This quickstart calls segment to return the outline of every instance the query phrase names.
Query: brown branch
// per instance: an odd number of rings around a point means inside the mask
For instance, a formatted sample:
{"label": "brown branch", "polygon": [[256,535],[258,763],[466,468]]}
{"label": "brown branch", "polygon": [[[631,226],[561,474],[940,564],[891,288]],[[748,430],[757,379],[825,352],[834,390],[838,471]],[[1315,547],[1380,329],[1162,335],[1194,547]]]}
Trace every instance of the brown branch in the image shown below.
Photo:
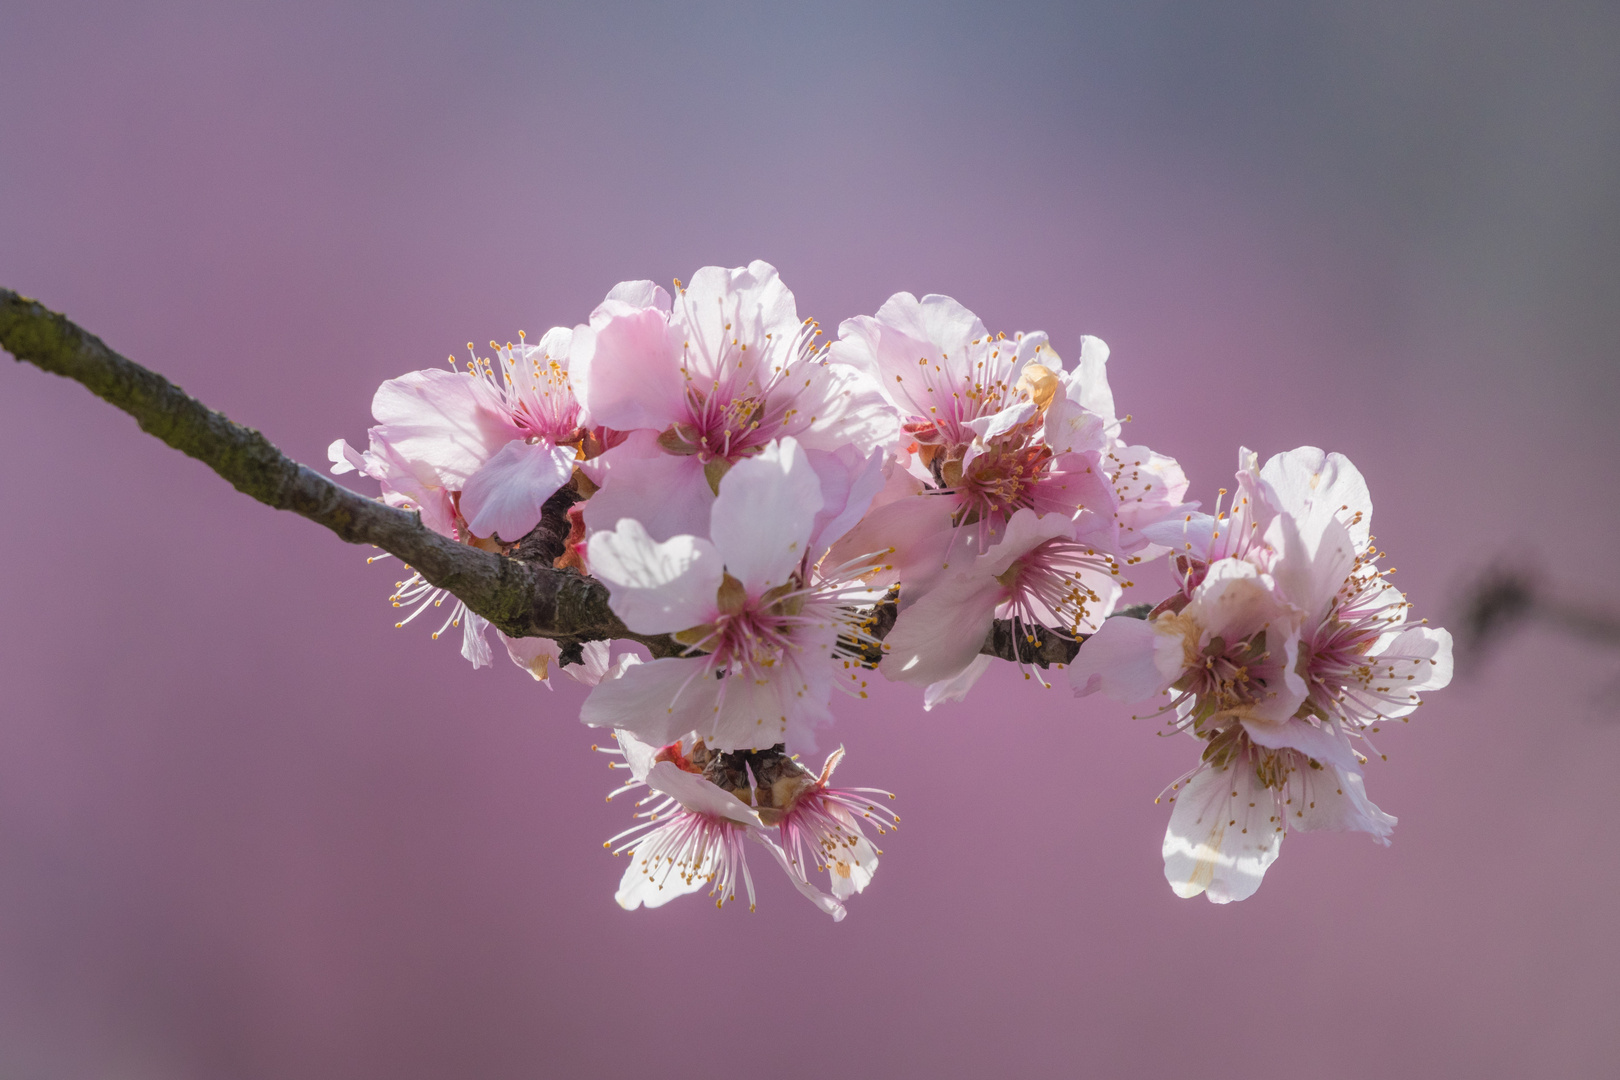
{"label": "brown branch", "polygon": [[141,429],[210,467],[239,491],[275,509],[292,511],[325,527],[349,543],[372,544],[401,558],[435,586],[447,589],[507,635],[578,640],[622,638],[643,642],[658,656],[676,648],[667,638],[635,635],[610,611],[606,587],[574,572],[495,555],[444,537],[424,527],[418,514],[393,508],[354,492],[287,457],[257,431],[238,424],[201,404],[167,379],[122,356],[66,318],[8,290],[0,289],[0,344],[20,360],[75,381],[134,418]]}
{"label": "brown branch", "polygon": [[[401,558],[434,586],[446,589],[508,636],[554,638],[576,651],[579,642],[622,638],[646,645],[655,656],[675,655],[680,649],[669,637],[634,634],[610,611],[607,589],[595,579],[548,564],[558,537],[528,538],[516,548],[517,558],[497,555],[452,540],[423,527],[419,516],[367,498],[290,459],[258,432],[207,408],[164,377],[116,353],[95,336],[37,302],[0,287],[0,345],[18,359],[77,382],[134,418],[141,429],[210,467],[241,492],[273,508],[294,512],[327,528],[348,543],[371,544]],[[998,621],[985,641],[984,654],[1044,667],[1071,662],[1081,642],[1037,627],[1032,639],[1008,622]],[[873,631],[879,637],[893,624],[892,614],[874,612]],[[543,521],[540,531],[556,531],[557,522]]]}

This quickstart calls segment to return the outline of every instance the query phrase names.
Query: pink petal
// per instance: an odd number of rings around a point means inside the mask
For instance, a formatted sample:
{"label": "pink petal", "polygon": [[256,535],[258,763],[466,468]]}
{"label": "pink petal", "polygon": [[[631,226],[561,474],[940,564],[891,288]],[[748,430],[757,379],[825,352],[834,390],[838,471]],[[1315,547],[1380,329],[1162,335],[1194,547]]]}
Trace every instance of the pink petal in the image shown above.
{"label": "pink petal", "polygon": [[681,366],[682,343],[672,332],[665,315],[654,307],[609,318],[600,328],[580,327],[575,330],[569,364],[570,377],[576,396],[595,422],[623,431],[645,428],[660,431],[684,415],[686,404]]}
{"label": "pink petal", "polygon": [[821,483],[808,458],[793,438],[776,440],[761,453],[737,463],[724,475],[710,513],[710,534],[724,559],[726,571],[745,585],[750,596],[757,597],[773,586],[784,584],[805,557],[815,516],[822,506]]}
{"label": "pink petal", "polygon": [[567,482],[572,474],[576,456],[571,448],[554,446],[545,440],[532,444],[515,439],[503,447],[481,468],[468,478],[462,489],[460,508],[472,533],[480,537],[497,537],[508,543],[516,542],[538,525],[544,502]]}
{"label": "pink petal", "polygon": [[710,521],[710,509],[715,497],[697,455],[679,456],[667,454],[656,446],[656,434],[645,431],[633,433],[627,441],[594,459],[598,464],[594,471],[602,488],[584,504],[584,521],[591,530],[612,529],[623,518],[640,520],[652,537],[661,541],[679,535],[708,536]]}
{"label": "pink petal", "polygon": [[646,634],[669,633],[708,623],[717,615],[716,596],[724,573],[718,552],[707,540],[683,534],[662,542],[653,541],[639,521],[622,518],[615,530],[594,533],[588,541],[587,558],[593,575],[610,588],[609,605],[631,630]]}
{"label": "pink petal", "polygon": [[429,368],[383,382],[373,399],[373,415],[384,430],[379,434],[403,461],[429,463],[451,488],[457,488],[506,443],[524,434],[501,416],[501,410],[492,393],[469,374]]}
{"label": "pink petal", "polygon": [[1120,616],[1106,619],[1100,629],[1083,643],[1075,659],[1068,667],[1069,681],[1077,696],[1085,696],[1100,690],[1111,699],[1129,704],[1148,701],[1163,694],[1183,671],[1184,649],[1179,635],[1160,632],[1148,621]]}

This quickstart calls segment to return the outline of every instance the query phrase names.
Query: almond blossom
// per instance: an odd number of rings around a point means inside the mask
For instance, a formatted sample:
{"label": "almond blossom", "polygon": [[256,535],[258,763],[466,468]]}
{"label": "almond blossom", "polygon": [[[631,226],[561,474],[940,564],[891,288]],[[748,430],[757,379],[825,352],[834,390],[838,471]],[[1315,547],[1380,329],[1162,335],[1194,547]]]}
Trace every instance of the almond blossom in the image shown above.
{"label": "almond blossom", "polygon": [[[891,561],[904,609],[944,582],[952,565],[996,543],[1014,515],[1057,516],[1074,521],[1068,540],[1102,561],[1132,565],[1167,549],[1151,544],[1142,530],[1180,509],[1187,482],[1173,459],[1122,442],[1106,375],[1107,347],[1096,338],[1083,338],[1079,363],[1069,372],[1042,332],[992,336],[976,316],[949,297],[896,294],[873,316],[845,321],[830,354],[873,375],[904,421],[904,455],[913,489],[880,505],[845,539],[842,554],[888,546],[897,550]],[[941,693],[960,697],[961,686]],[[953,593],[966,587],[955,579]]]}
{"label": "almond blossom", "polygon": [[850,447],[863,459],[894,434],[897,421],[870,381],[848,366],[827,362],[814,321],[798,319],[794,298],[771,265],[757,261],[739,270],[704,266],[674,297],[648,282],[622,284],[573,337],[572,368],[581,399],[596,420],[631,435],[601,457],[592,476],[604,488],[585,506],[586,524],[593,529],[613,529],[621,518],[638,519],[656,541],[680,534],[703,535],[721,475],[779,438],[793,438],[806,449],[832,451]]}
{"label": "almond blossom", "polygon": [[[1013,513],[1002,537],[979,556],[958,560],[958,567],[900,614],[885,640],[885,656],[878,670],[887,677],[927,687],[955,680],[976,662],[995,618],[1013,619],[1016,632],[1048,626],[1072,637],[1095,631],[1111,612],[1122,591],[1119,560],[1075,539],[1076,523],[1059,513],[1041,517],[1028,508]],[[961,698],[968,685],[950,691],[952,698]]]}
{"label": "almond blossom", "polygon": [[[385,503],[421,512],[424,525],[444,535],[494,551],[523,537],[538,524],[544,503],[573,477],[576,458],[601,444],[600,434],[586,430],[584,415],[570,388],[567,369],[572,330],[554,327],[535,345],[495,346],[495,361],[472,355],[464,370],[421,370],[382,383],[373,400],[373,416],[379,423],[369,430],[369,449],[362,455],[340,438],[328,448],[334,474],[358,471],[379,481]],[[477,667],[488,665],[491,655],[485,634],[488,623],[456,600],[435,638],[454,626],[464,626],[463,654]],[[414,573],[397,584],[391,603],[412,609],[398,627],[454,598]]]}
{"label": "almond blossom", "polygon": [[[1112,619],[1084,647],[1069,672],[1077,694],[1099,690],[1126,702],[1148,701],[1169,691],[1177,726],[1206,742],[1199,766],[1171,787],[1174,811],[1164,844],[1166,874],[1177,894],[1225,902],[1252,896],[1288,828],[1365,831],[1385,844],[1396,820],[1366,799],[1362,770],[1367,758],[1352,746],[1381,720],[1404,718],[1419,704],[1421,691],[1443,687],[1451,678],[1450,638],[1446,631],[1403,627],[1407,603],[1378,570],[1369,532],[1371,505],[1364,480],[1346,458],[1307,446],[1272,458],[1262,470],[1244,450],[1232,514],[1184,518],[1178,563],[1183,591],[1155,609],[1148,621]],[[1153,533],[1169,541],[1167,526]]]}
{"label": "almond blossom", "polygon": [[[654,907],[709,884],[718,906],[735,897],[735,881],[742,879],[752,912],[757,904],[746,858],[748,842],[768,850],[801,894],[838,922],[848,914],[841,901],[865,888],[876,868],[877,854],[847,808],[856,805],[867,818],[877,812],[857,796],[868,792],[832,790],[825,784],[839,755],[834,755],[818,779],[777,747],[761,751],[717,752],[691,734],[659,748],[644,742],[625,730],[613,733],[617,747],[603,752],[622,756],[631,777],[608,798],[646,787],[652,792],[637,803],[640,822],[603,845],[616,854],[632,854],[616,898],[623,908]],[[786,849],[772,837],[780,835],[799,847],[808,833],[825,844],[815,862],[832,873],[832,895],[811,884],[798,848]]]}
{"label": "almond blossom", "polygon": [[859,503],[826,522],[823,483],[805,450],[785,437],[729,469],[710,508],[709,539],[681,534],[660,543],[636,518],[622,518],[613,530],[596,532],[587,543],[591,572],[608,586],[612,610],[636,633],[673,635],[685,653],[634,666],[621,678],[602,682],[586,701],[580,717],[589,725],[627,729],[649,743],[664,744],[692,731],[722,751],[784,743],[797,750],[814,748],[813,727],[831,721],[828,701],[835,684],[864,697],[859,669],[840,659],[841,648],[869,640],[855,605],[877,599],[854,575],[817,567],[816,558],[847,520],[860,514]]}

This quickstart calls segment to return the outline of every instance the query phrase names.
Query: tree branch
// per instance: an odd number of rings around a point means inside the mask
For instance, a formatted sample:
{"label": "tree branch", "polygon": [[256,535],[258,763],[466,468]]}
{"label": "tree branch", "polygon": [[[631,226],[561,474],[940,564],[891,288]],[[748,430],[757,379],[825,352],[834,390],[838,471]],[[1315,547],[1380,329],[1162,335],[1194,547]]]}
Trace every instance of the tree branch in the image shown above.
{"label": "tree branch", "polygon": [[640,641],[659,656],[677,648],[666,638],[631,633],[609,609],[607,588],[574,572],[496,555],[449,539],[423,527],[419,516],[362,496],[287,457],[261,434],[207,408],[165,378],[122,356],[66,318],[11,291],[0,288],[0,344],[18,359],[75,381],[134,418],[141,429],[210,467],[239,491],[275,509],[292,511],[331,530],[346,542],[372,544],[401,558],[434,586],[446,589],[510,637],[536,636],[583,641],[616,638]]}
{"label": "tree branch", "polygon": [[[210,467],[241,492],[273,508],[294,512],[328,529],[348,543],[374,545],[402,559],[435,587],[446,589],[508,636],[553,638],[572,646],[592,640],[625,639],[646,645],[655,657],[676,655],[681,648],[669,638],[631,632],[611,611],[605,586],[572,570],[558,569],[520,544],[515,558],[490,553],[437,534],[423,526],[419,516],[367,498],[290,459],[261,434],[209,409],[164,377],[118,354],[95,336],[37,302],[0,287],[0,345],[18,359],[77,382],[134,418],[141,429]],[[995,624],[981,651],[991,656],[1043,666],[1071,662],[1081,642],[1037,627],[1030,636],[1003,619]],[[894,622],[879,611],[874,618],[873,635],[881,637]],[[528,546],[544,554],[553,538]]]}

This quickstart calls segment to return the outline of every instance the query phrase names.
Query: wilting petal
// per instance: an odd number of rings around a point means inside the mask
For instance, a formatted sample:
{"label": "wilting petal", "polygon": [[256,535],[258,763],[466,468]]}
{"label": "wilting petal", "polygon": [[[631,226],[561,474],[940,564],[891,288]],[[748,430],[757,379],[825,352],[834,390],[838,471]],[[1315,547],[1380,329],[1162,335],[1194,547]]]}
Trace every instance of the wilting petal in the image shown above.
{"label": "wilting petal", "polygon": [[720,482],[718,495],[711,508],[710,533],[730,575],[743,583],[752,598],[786,581],[804,558],[815,517],[822,506],[821,483],[804,452],[793,438],[784,438],[769,445],[765,450],[734,465]]}
{"label": "wilting petal", "polygon": [[716,613],[716,594],[724,574],[719,553],[707,540],[691,536],[677,536],[661,543],[653,540],[638,520],[622,519],[615,530],[595,533],[588,541],[587,556],[593,575],[608,585],[610,606],[632,631],[649,634],[674,632],[711,622]]}
{"label": "wilting petal", "polygon": [[1276,820],[1275,796],[1258,782],[1254,770],[1241,762],[1223,769],[1204,768],[1192,777],[1174,797],[1174,808],[1162,847],[1166,878],[1178,897],[1189,898],[1203,892],[1212,903],[1224,903],[1245,899],[1257,890],[1268,866],[1277,858],[1284,833],[1282,824]]}
{"label": "wilting petal", "polygon": [[543,505],[572,475],[576,456],[572,448],[555,446],[544,440],[532,444],[515,439],[502,448],[468,479],[463,487],[460,507],[472,533],[480,537],[496,536],[508,543],[516,542],[533,530],[539,522]]}

